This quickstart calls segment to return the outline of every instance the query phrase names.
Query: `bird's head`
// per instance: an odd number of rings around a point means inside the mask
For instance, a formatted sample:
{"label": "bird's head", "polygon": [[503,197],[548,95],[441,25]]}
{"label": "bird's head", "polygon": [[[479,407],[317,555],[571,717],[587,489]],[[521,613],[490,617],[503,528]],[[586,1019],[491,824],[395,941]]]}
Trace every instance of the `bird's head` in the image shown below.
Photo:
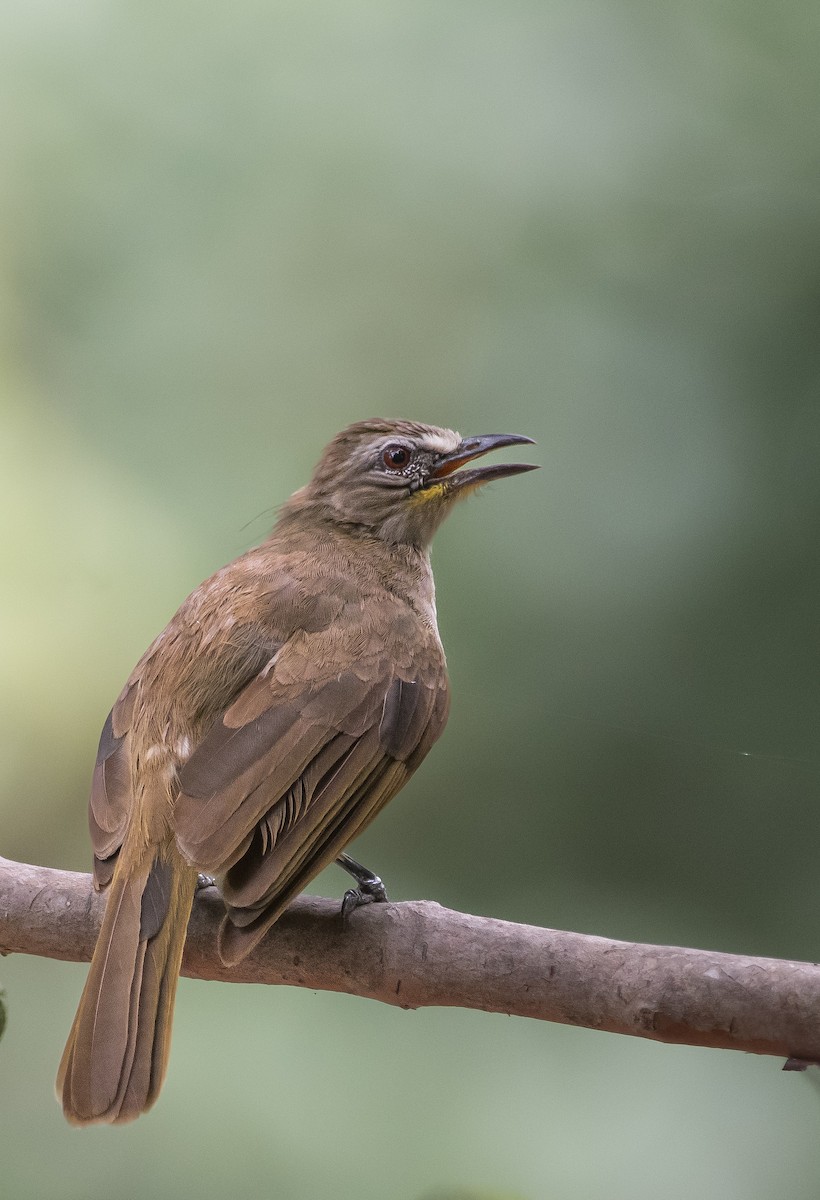
{"label": "bird's head", "polygon": [[463,438],[452,430],[408,421],[373,419],[350,425],[328,444],[308,485],[293,496],[287,509],[360,529],[367,534],[391,542],[427,547],[438,527],[456,501],[487,482],[535,469],[535,464],[496,464],[464,470],[460,468],[494,449],[534,441],[521,435],[493,434]]}

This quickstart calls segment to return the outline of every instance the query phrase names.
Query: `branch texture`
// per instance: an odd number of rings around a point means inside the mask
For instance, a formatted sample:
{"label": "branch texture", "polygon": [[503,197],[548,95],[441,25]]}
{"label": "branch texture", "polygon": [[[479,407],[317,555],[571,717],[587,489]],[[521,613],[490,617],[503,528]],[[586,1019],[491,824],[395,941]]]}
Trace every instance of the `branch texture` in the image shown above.
{"label": "branch texture", "polygon": [[[295,902],[246,961],[227,969],[216,954],[216,931],[223,909],[215,888],[198,894],[189,926],[182,974],[199,979],[288,985],[355,994],[405,1008],[456,1006],[517,1015],[674,1043],[730,1049],[808,1061],[820,1061],[820,965],[741,956],[691,949],[630,943],[467,915],[427,901],[369,905],[342,922],[338,902],[305,896]],[[93,892],[89,876],[0,860],[0,952],[30,954],[70,961],[87,961],[91,958],[105,900]]]}

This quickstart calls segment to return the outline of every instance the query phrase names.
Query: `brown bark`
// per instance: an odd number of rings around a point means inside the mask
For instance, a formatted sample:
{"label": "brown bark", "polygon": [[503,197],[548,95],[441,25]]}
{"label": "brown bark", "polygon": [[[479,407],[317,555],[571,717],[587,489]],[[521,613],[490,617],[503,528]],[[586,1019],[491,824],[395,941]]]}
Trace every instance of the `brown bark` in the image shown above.
{"label": "brown bark", "polygon": [[[642,945],[512,923],[451,911],[429,901],[370,905],[341,921],[338,902],[305,896],[296,901],[248,958],[227,969],[216,955],[216,931],[223,909],[215,888],[198,894],[190,922],[182,974],[201,979],[290,985],[360,995],[402,1007],[457,1006],[518,1015],[669,1042],[730,1049],[808,1061],[820,1060],[820,965],[742,956],[679,947]],[[0,860],[0,952],[31,954],[71,961],[90,960],[105,899],[93,892],[89,876]]]}

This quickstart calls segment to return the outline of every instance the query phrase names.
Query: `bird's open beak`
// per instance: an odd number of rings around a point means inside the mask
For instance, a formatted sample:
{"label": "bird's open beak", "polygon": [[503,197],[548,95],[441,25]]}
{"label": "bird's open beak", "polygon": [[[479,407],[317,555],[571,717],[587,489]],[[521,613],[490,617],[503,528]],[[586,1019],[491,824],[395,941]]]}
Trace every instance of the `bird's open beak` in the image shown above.
{"label": "bird's open beak", "polygon": [[460,467],[496,449],[519,444],[534,444],[534,440],[526,436],[506,434],[490,434],[465,438],[453,452],[440,458],[428,478],[427,486],[435,488],[436,485],[448,494],[469,489],[494,480],[537,469],[537,464],[509,463],[494,464],[454,474]]}

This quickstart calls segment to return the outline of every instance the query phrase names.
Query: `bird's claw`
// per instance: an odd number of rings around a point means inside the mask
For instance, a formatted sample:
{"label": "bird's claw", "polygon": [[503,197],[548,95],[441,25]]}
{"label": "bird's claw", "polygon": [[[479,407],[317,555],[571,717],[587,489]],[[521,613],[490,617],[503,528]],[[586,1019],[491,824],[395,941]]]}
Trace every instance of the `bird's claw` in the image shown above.
{"label": "bird's claw", "polygon": [[196,891],[203,890],[212,887],[216,887],[216,881],[214,877],[203,873],[199,873],[197,878]]}
{"label": "bird's claw", "polygon": [[355,879],[357,887],[348,890],[343,897],[341,908],[341,915],[344,920],[358,907],[373,902],[386,902],[388,898],[384,885],[380,877],[345,853],[337,855],[336,863]]}
{"label": "bird's claw", "polygon": [[341,916],[343,920],[348,918],[357,908],[370,903],[383,903],[388,901],[386,889],[381,879],[374,875],[369,879],[360,881],[359,887],[348,889],[344,894],[341,905]]}

